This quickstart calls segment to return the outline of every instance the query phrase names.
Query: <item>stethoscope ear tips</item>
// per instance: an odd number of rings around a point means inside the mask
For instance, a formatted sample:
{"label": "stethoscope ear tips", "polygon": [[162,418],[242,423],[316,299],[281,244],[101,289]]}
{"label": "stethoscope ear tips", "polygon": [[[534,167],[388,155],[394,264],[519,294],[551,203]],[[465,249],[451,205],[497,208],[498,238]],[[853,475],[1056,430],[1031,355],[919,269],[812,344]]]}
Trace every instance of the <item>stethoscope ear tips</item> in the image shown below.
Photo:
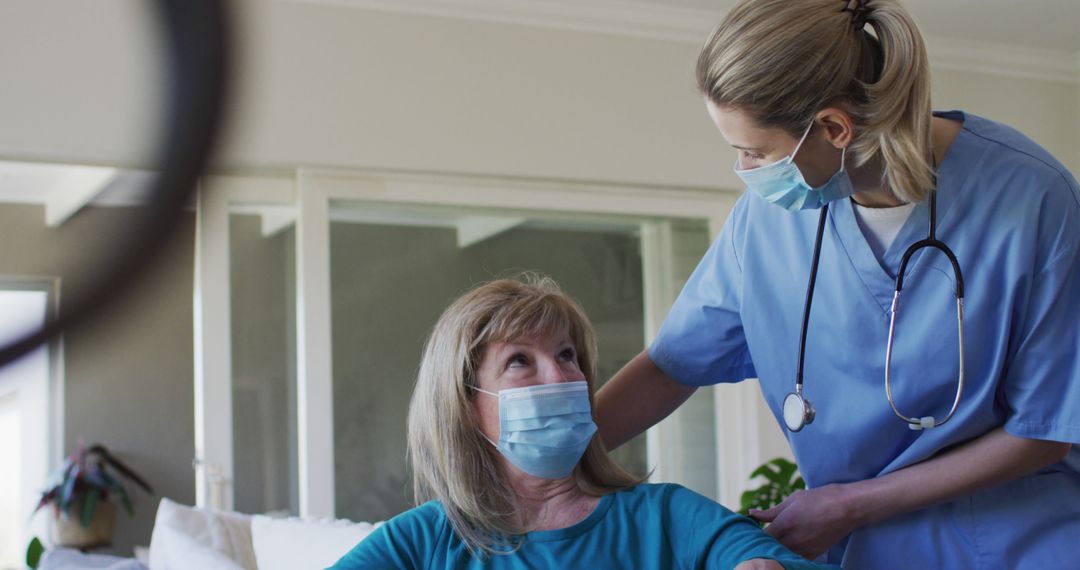
{"label": "stethoscope ear tips", "polygon": [[918,419],[918,423],[909,423],[908,426],[910,430],[919,431],[936,427],[938,424],[933,416],[926,416]]}

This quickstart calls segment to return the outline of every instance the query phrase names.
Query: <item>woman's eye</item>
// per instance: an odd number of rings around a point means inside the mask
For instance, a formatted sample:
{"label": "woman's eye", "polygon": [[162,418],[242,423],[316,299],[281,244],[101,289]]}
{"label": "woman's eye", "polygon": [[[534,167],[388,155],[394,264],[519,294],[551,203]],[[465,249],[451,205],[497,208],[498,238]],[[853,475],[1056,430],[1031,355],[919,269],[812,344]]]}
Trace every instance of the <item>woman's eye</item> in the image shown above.
{"label": "woman's eye", "polygon": [[526,356],[522,354],[515,354],[508,359],[508,367],[513,367],[528,366],[528,360]]}
{"label": "woman's eye", "polygon": [[756,161],[764,159],[764,155],[760,153],[756,153],[747,151],[743,151],[743,157],[747,159]]}
{"label": "woman's eye", "polygon": [[560,360],[567,362],[572,362],[576,361],[576,354],[575,350],[571,348],[567,348],[560,352],[558,356]]}

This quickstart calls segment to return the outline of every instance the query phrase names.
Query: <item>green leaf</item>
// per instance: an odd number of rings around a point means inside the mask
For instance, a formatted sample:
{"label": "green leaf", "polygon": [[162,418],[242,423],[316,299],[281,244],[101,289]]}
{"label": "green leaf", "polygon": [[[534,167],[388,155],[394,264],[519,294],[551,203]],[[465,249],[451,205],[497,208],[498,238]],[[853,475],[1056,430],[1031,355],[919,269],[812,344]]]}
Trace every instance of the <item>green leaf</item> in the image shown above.
{"label": "green leaf", "polygon": [[85,498],[82,507],[80,523],[83,528],[88,528],[92,521],[97,504],[100,498],[101,492],[98,488],[91,488]]}
{"label": "green leaf", "polygon": [[797,468],[795,465],[785,460],[777,459],[771,462],[778,467],[778,475],[780,480],[785,484],[789,483]]}
{"label": "green leaf", "polygon": [[798,474],[796,464],[783,458],[776,458],[765,463],[754,470],[750,476],[751,482],[759,477],[765,479],[765,483],[758,487],[745,492],[740,496],[741,514],[747,514],[751,508],[764,510],[780,504],[788,496],[797,490],[805,488],[805,482]]}
{"label": "green leaf", "polygon": [[751,478],[759,477],[763,477],[769,481],[777,484],[781,483],[777,474],[772,468],[770,464],[767,463],[760,466],[751,473]]}
{"label": "green leaf", "polygon": [[26,556],[26,565],[32,569],[36,569],[40,562],[41,557],[44,551],[44,547],[40,540],[36,537],[34,537],[28,546]]}

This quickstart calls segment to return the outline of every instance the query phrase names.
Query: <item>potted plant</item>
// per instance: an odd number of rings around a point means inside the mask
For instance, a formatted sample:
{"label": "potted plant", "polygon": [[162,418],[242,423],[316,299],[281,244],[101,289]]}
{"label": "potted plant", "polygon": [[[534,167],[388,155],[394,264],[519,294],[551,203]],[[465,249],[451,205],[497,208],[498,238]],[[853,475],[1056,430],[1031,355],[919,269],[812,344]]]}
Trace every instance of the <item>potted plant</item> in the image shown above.
{"label": "potted plant", "polygon": [[69,456],[59,470],[53,476],[49,487],[43,494],[34,512],[52,504],[54,512],[53,539],[57,545],[83,549],[104,546],[111,543],[115,518],[115,499],[119,500],[129,514],[134,514],[130,496],[118,476],[122,476],[149,493],[153,492],[145,480],[116,458],[102,445],[96,444],[87,448],[80,442],[76,452]]}
{"label": "potted plant", "polygon": [[766,510],[781,503],[787,497],[796,491],[806,487],[805,482],[798,472],[795,464],[785,458],[777,458],[761,465],[752,472],[749,478],[753,480],[758,477],[762,477],[766,480],[761,486],[744,492],[741,496],[741,514],[748,515],[751,509]]}

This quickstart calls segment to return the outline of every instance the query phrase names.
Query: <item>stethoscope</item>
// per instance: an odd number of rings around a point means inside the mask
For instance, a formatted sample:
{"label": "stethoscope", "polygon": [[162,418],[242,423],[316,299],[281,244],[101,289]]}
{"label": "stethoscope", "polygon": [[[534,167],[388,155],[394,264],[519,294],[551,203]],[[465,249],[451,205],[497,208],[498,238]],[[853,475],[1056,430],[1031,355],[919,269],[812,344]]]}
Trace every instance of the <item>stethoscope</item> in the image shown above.
{"label": "stethoscope", "polygon": [[[955,255],[947,245],[936,238],[936,189],[930,192],[929,230],[927,238],[913,243],[903,254],[896,280],[894,295],[890,310],[891,314],[885,360],[885,384],[886,396],[893,413],[913,430],[929,429],[943,425],[955,414],[962,394],[964,378],[963,305],[964,288],[961,270]],[[950,410],[944,419],[938,420],[933,416],[909,417],[898,409],[892,395],[890,371],[896,320],[905,271],[913,253],[924,248],[938,249],[949,259],[954,271],[959,344],[959,375],[955,397]],[[828,204],[822,206],[819,218],[802,321],[795,390],[785,397],[782,411],[785,424],[791,432],[798,432],[814,420],[816,412],[809,400],[803,394],[803,377],[807,331],[818,267],[823,234],[828,212]]]}

